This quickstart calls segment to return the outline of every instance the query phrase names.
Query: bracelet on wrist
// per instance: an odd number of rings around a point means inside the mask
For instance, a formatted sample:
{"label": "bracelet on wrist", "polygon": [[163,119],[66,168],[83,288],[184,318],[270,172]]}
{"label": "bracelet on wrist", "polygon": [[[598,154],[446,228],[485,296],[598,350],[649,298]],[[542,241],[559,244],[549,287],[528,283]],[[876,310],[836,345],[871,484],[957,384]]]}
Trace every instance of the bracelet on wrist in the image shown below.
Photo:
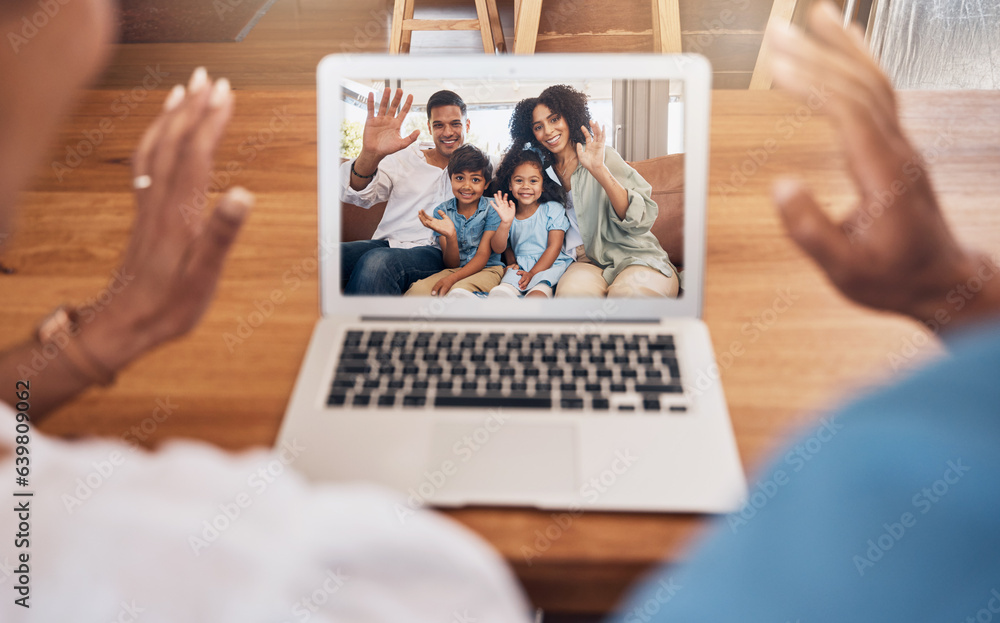
{"label": "bracelet on wrist", "polygon": [[352,174],[362,179],[370,179],[374,178],[374,177],[377,172],[377,170],[370,175],[363,175],[357,172],[355,166],[356,160],[351,163],[351,170]]}
{"label": "bracelet on wrist", "polygon": [[44,355],[46,349],[54,349],[57,354],[61,352],[64,362],[79,379],[89,384],[108,386],[115,381],[115,373],[95,357],[82,343],[79,338],[81,328],[77,310],[67,305],[59,307],[43,320],[36,332],[36,340],[41,346]]}

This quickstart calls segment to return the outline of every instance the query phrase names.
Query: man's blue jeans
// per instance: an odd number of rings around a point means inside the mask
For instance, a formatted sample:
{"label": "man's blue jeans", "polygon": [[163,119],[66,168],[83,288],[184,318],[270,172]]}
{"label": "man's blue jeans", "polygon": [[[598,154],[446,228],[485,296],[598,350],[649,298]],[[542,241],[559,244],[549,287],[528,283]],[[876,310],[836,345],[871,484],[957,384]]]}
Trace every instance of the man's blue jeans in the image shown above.
{"label": "man's blue jeans", "polygon": [[439,247],[431,245],[406,249],[390,248],[386,240],[370,240],[348,242],[341,244],[342,274],[342,286],[346,295],[401,295],[416,281],[430,276],[444,269],[442,253]]}

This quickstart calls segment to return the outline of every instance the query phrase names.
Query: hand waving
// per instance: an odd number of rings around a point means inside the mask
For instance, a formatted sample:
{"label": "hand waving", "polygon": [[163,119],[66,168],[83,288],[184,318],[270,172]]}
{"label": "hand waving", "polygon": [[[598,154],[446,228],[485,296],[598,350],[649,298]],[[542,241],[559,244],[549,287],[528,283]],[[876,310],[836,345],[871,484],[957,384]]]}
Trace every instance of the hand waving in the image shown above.
{"label": "hand waving", "polygon": [[[838,11],[824,1],[809,13],[810,33],[773,26],[767,31],[774,49],[773,70],[775,83],[805,100],[816,93],[829,93],[825,106],[836,125],[859,198],[855,209],[839,223],[830,219],[807,188],[799,180],[783,179],[775,183],[774,198],[790,236],[816,261],[836,287],[853,300],[875,308],[901,312],[926,321],[944,309],[947,293],[970,278],[983,260],[962,248],[953,236],[942,215],[920,157],[901,129],[891,84],[868,53],[859,29],[843,30]],[[1000,307],[1000,295],[985,291],[961,315],[985,315]]]}
{"label": "hand waving", "polygon": [[454,237],[457,233],[453,222],[447,213],[442,209],[437,209],[437,214],[441,215],[442,219],[429,217],[422,209],[418,213],[418,218],[424,226],[432,230],[445,237]]}
{"label": "hand waving", "polygon": [[580,126],[586,139],[586,145],[580,144],[576,145],[577,154],[580,164],[589,172],[594,175],[596,170],[604,166],[605,146],[605,130],[593,120],[591,120],[589,129],[585,126]]}
{"label": "hand waving", "polygon": [[[243,188],[229,189],[206,219],[202,216],[203,200],[208,190],[214,152],[232,113],[233,101],[228,80],[222,79],[212,83],[203,67],[195,71],[186,90],[178,84],[168,95],[161,114],[146,131],[133,157],[137,210],[131,238],[119,273],[124,285],[104,312],[94,319],[89,346],[112,371],[121,367],[147,349],[188,332],[197,324],[213,297],[227,254],[255,199]],[[110,332],[119,337],[107,338]]]}
{"label": "hand waving", "polygon": [[409,111],[413,98],[411,94],[407,96],[401,108],[400,103],[403,93],[402,89],[397,89],[390,103],[390,89],[386,87],[380,100],[377,116],[375,112],[374,93],[369,93],[367,101],[368,112],[364,127],[362,149],[377,157],[381,158],[404,149],[416,141],[419,135],[419,130],[415,130],[406,137],[400,137],[400,129]]}
{"label": "hand waving", "polygon": [[502,223],[510,224],[514,219],[516,211],[516,206],[514,202],[509,200],[506,193],[497,191],[495,195],[491,200],[491,205],[500,217]]}

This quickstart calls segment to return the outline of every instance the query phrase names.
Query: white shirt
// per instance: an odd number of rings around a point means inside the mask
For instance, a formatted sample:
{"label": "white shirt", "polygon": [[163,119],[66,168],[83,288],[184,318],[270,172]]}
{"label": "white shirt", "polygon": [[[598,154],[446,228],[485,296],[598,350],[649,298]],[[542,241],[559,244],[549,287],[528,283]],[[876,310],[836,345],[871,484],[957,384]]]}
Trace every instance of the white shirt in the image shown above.
{"label": "white shirt", "polygon": [[407,148],[384,158],[380,163],[374,177],[364,189],[357,191],[350,187],[352,160],[341,164],[342,201],[367,209],[383,201],[387,202],[384,214],[373,236],[373,240],[387,240],[391,248],[408,248],[434,244],[432,231],[421,224],[416,213],[421,209],[429,212],[436,206],[454,196],[447,169],[442,169],[428,163],[419,145],[415,143]]}
{"label": "white shirt", "polygon": [[[291,468],[302,446],[231,454],[202,442],[172,441],[153,453],[116,440],[61,441],[31,430],[29,487],[15,486],[15,414],[0,401],[0,493],[4,500],[0,525],[0,621],[138,621],[142,623],[306,623],[443,622],[464,621],[528,623],[530,608],[507,566],[485,542],[459,524],[428,510],[411,511],[404,498],[373,486],[358,484],[311,484]],[[30,611],[15,604],[18,554],[29,552]],[[30,550],[14,547],[20,520],[11,506],[24,500],[29,504]],[[34,497],[12,497],[13,492],[34,492]]]}

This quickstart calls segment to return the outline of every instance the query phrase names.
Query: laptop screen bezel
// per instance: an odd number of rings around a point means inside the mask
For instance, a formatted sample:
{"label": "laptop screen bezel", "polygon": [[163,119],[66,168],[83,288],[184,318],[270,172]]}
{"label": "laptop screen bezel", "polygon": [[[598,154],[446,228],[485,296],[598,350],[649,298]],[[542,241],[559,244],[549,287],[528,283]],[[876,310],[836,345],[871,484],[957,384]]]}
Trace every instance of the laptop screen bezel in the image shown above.
{"label": "laptop screen bezel", "polygon": [[[320,302],[322,316],[341,315],[369,318],[406,319],[428,322],[439,320],[548,320],[581,321],[583,327],[599,323],[629,321],[656,321],[662,318],[701,318],[702,309],[705,257],[711,71],[708,61],[700,55],[606,54],[554,54],[529,56],[503,55],[493,56],[459,55],[449,56],[329,55],[319,63],[317,84]],[[512,79],[539,80],[612,79],[683,80],[684,95],[684,291],[679,299],[560,298],[538,301],[526,299],[442,299],[427,297],[350,296],[342,294],[340,282],[340,124],[345,115],[341,92],[342,80],[360,76],[389,76],[395,79]]]}

